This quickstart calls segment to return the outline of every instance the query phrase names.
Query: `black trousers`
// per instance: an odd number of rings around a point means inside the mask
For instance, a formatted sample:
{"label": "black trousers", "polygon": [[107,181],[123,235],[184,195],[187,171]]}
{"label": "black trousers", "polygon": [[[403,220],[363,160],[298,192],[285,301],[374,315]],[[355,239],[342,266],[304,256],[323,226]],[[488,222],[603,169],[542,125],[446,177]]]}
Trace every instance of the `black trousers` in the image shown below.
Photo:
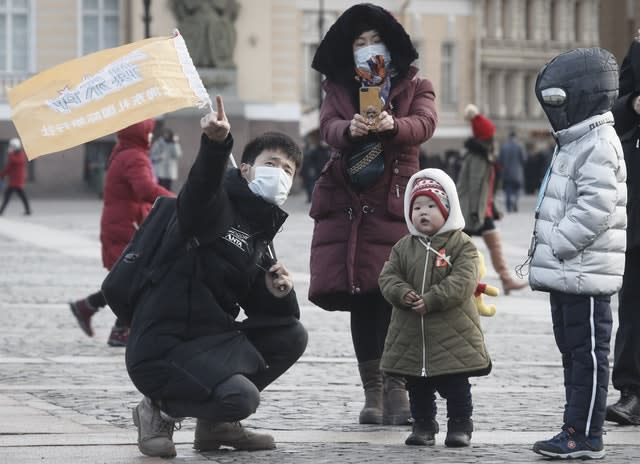
{"label": "black trousers", "polygon": [[299,321],[292,325],[269,328],[252,329],[245,332],[248,338],[262,355],[268,367],[255,375],[247,376],[236,374],[217,385],[207,401],[170,400],[161,402],[161,409],[172,417],[193,417],[205,419],[212,422],[230,422],[242,420],[255,412],[260,402],[260,392],[290,368],[302,354],[307,346],[308,336],[307,331]]}
{"label": "black trousers", "polygon": [[612,382],[615,389],[620,390],[625,387],[630,387],[640,393],[640,267],[640,248],[627,249],[625,257],[625,269],[623,279],[623,285],[619,295],[618,319],[619,325],[617,330],[614,351],[614,361],[612,373]]}
{"label": "black trousers", "polygon": [[564,427],[571,426],[579,433],[589,437],[601,437],[605,414],[609,375],[608,359],[612,326],[612,319],[609,296],[572,295],[558,292],[550,292],[551,310],[555,339],[562,356],[566,402],[564,409]]}
{"label": "black trousers", "polygon": [[353,296],[350,315],[350,321],[352,340],[357,361],[360,363],[381,358],[392,311],[391,305],[386,301],[380,292],[367,294]]}
{"label": "black trousers", "polygon": [[473,410],[471,388],[467,375],[458,374],[454,375],[444,375],[430,378],[409,376],[406,377],[412,417],[418,422],[429,421],[435,419],[437,411],[435,393],[438,392],[441,397],[447,400],[447,418],[471,418]]}
{"label": "black trousers", "polygon": [[30,214],[30,206],[27,198],[25,193],[23,189],[15,187],[7,187],[4,194],[4,198],[1,206],[0,207],[0,214],[3,213],[11,197],[14,192],[19,196],[22,201],[24,209],[25,214]]}

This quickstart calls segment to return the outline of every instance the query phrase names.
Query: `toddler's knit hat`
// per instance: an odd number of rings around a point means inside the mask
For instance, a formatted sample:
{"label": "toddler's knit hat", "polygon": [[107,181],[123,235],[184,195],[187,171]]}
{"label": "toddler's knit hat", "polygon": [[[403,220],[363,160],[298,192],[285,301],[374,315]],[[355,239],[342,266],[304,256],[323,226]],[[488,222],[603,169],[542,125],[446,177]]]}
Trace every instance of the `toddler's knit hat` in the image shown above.
{"label": "toddler's knit hat", "polygon": [[495,126],[491,120],[485,116],[481,114],[476,106],[472,104],[468,104],[464,111],[465,119],[470,120],[473,134],[477,138],[481,140],[487,140],[494,136],[495,132]]}
{"label": "toddler's knit hat", "polygon": [[441,184],[432,179],[424,177],[416,179],[413,186],[410,202],[410,212],[413,208],[414,199],[421,195],[427,196],[433,199],[445,219],[447,219],[449,215],[450,206],[448,197],[444,189]]}

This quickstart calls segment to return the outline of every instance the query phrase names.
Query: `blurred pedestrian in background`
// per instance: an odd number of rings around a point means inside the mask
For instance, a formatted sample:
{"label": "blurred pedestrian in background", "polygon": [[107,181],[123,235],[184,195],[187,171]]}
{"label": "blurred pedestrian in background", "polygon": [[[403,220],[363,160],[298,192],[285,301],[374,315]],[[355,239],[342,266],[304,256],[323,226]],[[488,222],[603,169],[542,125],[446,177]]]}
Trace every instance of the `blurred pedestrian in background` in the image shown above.
{"label": "blurred pedestrian in background", "polygon": [[609,377],[608,355],[612,328],[611,295],[621,288],[624,269],[626,214],[626,171],[621,143],[614,129],[614,120],[611,109],[618,95],[618,67],[613,54],[601,48],[580,48],[558,55],[544,66],[538,75],[535,88],[537,98],[551,124],[557,144],[554,156],[541,185],[536,206],[533,236],[530,251],[529,283],[532,289],[549,292],[554,336],[562,359],[565,394],[563,424],[559,433],[550,439],[536,442],[533,446],[534,452],[553,459],[573,458],[598,459],[605,456],[603,433]]}
{"label": "blurred pedestrian in background", "polygon": [[618,316],[619,324],[615,341],[612,380],[613,387],[620,392],[620,400],[607,408],[606,419],[624,425],[640,425],[640,285],[640,205],[640,34],[632,42],[621,66],[619,84],[619,97],[613,109],[616,131],[621,140],[627,171],[628,202],[627,207],[627,247],[625,255],[625,267],[622,286],[619,296]]}
{"label": "blurred pedestrian in background", "polygon": [[[327,31],[313,59],[312,67],[327,77],[323,84],[326,95],[321,107],[320,126],[321,137],[332,147],[332,155],[314,188],[310,215],[315,221],[311,247],[309,300],[326,310],[350,311],[351,334],[365,395],[365,404],[359,416],[359,423],[406,424],[410,416],[404,378],[381,374],[379,366],[392,309],[381,293],[378,284],[379,273],[394,243],[408,232],[403,212],[404,192],[410,176],[418,170],[420,145],[432,136],[436,126],[435,95],[431,81],[418,77],[418,70],[411,64],[419,57],[410,38],[398,21],[386,9],[370,4],[358,4],[346,10]],[[379,90],[381,112],[370,124],[359,112],[359,91],[361,87],[369,93]]]}
{"label": "blurred pedestrian in background", "polygon": [[306,136],[304,151],[304,160],[301,169],[303,182],[307,198],[307,202],[311,202],[311,197],[315,183],[329,158],[329,148],[320,138],[320,133],[319,129],[315,129]]}
{"label": "blurred pedestrian in background", "polygon": [[464,141],[465,152],[457,181],[457,186],[461,207],[465,220],[465,232],[471,235],[478,235],[482,237],[488,249],[493,267],[499,276],[502,284],[504,294],[508,295],[510,291],[520,289],[527,285],[526,280],[518,281],[512,276],[503,254],[500,234],[495,224],[496,210],[494,203],[495,173],[496,156],[494,143],[495,127],[492,121],[487,117],[481,114],[475,105],[470,104],[465,108],[464,117],[470,122],[473,136]]}
{"label": "blurred pedestrian in background", "polygon": [[501,144],[498,157],[498,162],[502,171],[502,187],[505,194],[505,204],[507,212],[517,212],[519,195],[524,183],[524,166],[527,159],[527,154],[523,146],[517,139],[516,133],[513,130],[509,135],[508,139]]}
{"label": "blurred pedestrian in background", "polygon": [[[149,156],[150,141],[155,123],[154,119],[148,119],[132,125],[117,132],[117,143],[109,157],[104,187],[103,208],[100,226],[100,237],[102,248],[102,261],[104,266],[108,271],[113,266],[137,229],[144,219],[158,196],[175,196],[172,192],[159,185],[154,177]],[[96,312],[107,304],[101,290],[84,298],[70,303],[71,310],[82,330],[91,338],[94,334],[90,319]],[[128,340],[129,328],[117,319],[108,338],[109,346],[125,346]]]}
{"label": "blurred pedestrian in background", "polygon": [[160,185],[168,190],[172,190],[172,183],[178,179],[178,160],[182,155],[182,151],[179,140],[178,134],[174,134],[172,130],[168,128],[164,128],[161,135],[153,142],[150,154],[151,160],[153,164],[154,171]]}
{"label": "blurred pedestrian in background", "polygon": [[24,189],[24,185],[26,177],[26,157],[21,141],[17,138],[13,138],[9,140],[7,163],[0,173],[0,179],[8,178],[8,182],[4,194],[2,205],[0,207],[0,215],[2,215],[13,193],[16,193],[20,198],[23,204],[25,215],[31,215],[31,210],[30,205]]}

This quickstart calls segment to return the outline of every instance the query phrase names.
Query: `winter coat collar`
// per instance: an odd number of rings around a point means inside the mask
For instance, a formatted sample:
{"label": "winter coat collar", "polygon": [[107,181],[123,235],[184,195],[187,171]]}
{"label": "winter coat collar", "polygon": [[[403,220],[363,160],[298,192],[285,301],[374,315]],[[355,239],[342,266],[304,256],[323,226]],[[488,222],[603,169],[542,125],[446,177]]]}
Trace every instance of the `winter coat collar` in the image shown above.
{"label": "winter coat collar", "polygon": [[603,125],[614,125],[614,120],[613,115],[610,111],[603,114],[590,117],[565,129],[553,133],[553,135],[559,145],[561,146],[581,138],[589,132]]}

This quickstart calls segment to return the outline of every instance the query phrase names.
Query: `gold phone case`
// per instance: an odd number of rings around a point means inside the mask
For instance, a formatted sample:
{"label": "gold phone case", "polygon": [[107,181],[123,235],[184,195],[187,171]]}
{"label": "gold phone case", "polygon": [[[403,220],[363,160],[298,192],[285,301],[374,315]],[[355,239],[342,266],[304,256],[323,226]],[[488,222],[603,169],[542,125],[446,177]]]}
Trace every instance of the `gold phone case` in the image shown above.
{"label": "gold phone case", "polygon": [[369,87],[361,87],[359,93],[360,113],[365,119],[369,125],[375,125],[376,119],[382,111],[382,103],[380,97],[380,87],[373,86]]}

